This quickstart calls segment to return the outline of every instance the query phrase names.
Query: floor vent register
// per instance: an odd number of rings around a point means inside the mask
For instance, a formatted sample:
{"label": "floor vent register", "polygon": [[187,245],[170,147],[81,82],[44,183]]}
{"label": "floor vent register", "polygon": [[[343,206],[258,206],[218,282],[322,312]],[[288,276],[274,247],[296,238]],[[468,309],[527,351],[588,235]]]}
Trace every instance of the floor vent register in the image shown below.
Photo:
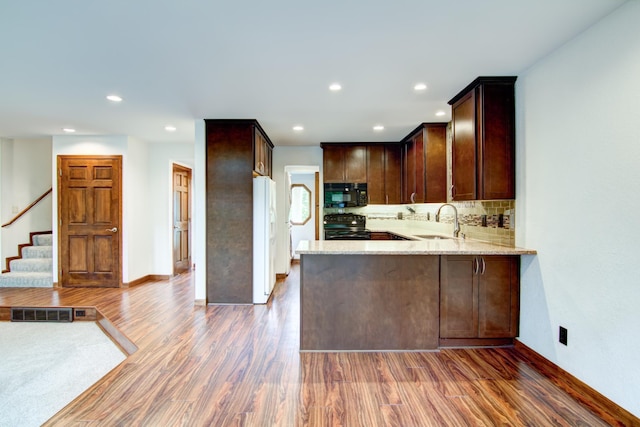
{"label": "floor vent register", "polygon": [[18,322],[73,322],[72,308],[44,308],[40,307],[34,308],[26,308],[11,308],[11,321]]}

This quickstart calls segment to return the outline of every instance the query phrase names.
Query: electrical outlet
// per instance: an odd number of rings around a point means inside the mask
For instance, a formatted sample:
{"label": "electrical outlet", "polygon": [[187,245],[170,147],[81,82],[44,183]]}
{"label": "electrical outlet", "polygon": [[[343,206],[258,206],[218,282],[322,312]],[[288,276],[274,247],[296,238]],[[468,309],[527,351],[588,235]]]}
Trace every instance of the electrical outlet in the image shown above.
{"label": "electrical outlet", "polygon": [[566,347],[568,340],[568,330],[565,328],[561,326],[559,328],[559,341],[560,343],[565,345]]}

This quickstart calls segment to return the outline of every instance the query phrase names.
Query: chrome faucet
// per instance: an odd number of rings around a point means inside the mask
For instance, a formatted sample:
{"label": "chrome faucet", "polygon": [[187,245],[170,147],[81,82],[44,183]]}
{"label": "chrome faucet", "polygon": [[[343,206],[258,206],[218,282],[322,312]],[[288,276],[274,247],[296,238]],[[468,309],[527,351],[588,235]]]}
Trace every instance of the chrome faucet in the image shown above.
{"label": "chrome faucet", "polygon": [[445,207],[445,206],[449,206],[453,209],[454,213],[454,222],[453,237],[457,238],[459,236],[460,228],[458,217],[458,213],[457,208],[453,205],[449,203],[444,203],[446,204],[441,205],[438,210],[435,218],[436,222],[439,222],[441,209]]}

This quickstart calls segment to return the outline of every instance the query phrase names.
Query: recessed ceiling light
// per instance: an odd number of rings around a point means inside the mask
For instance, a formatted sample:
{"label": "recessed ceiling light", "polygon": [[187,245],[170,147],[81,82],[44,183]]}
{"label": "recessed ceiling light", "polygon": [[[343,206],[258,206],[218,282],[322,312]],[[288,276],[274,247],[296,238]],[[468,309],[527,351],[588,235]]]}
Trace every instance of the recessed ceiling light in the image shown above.
{"label": "recessed ceiling light", "polygon": [[444,116],[446,113],[443,111],[437,111],[435,115],[438,116]]}
{"label": "recessed ceiling light", "polygon": [[300,125],[295,125],[294,127],[293,125],[293,130],[296,131],[303,131],[304,129],[304,127]]}
{"label": "recessed ceiling light", "polygon": [[338,83],[332,83],[329,87],[330,90],[335,92],[336,91],[340,91],[342,88],[342,86]]}
{"label": "recessed ceiling light", "polygon": [[424,83],[418,83],[414,86],[414,90],[419,91],[423,91],[427,89],[427,85]]}
{"label": "recessed ceiling light", "polygon": [[76,132],[76,130],[72,128],[62,128],[63,131],[67,133],[72,133]]}
{"label": "recessed ceiling light", "polygon": [[384,130],[384,126],[382,125],[375,125],[373,128],[374,131],[380,131]]}
{"label": "recessed ceiling light", "polygon": [[119,95],[115,95],[111,94],[113,95],[108,95],[106,98],[111,101],[114,102],[121,102],[123,100],[122,97],[118,96]]}
{"label": "recessed ceiling light", "polygon": [[176,127],[171,125],[167,125],[166,127],[165,125],[165,130],[169,132],[173,132],[177,130],[177,128]]}

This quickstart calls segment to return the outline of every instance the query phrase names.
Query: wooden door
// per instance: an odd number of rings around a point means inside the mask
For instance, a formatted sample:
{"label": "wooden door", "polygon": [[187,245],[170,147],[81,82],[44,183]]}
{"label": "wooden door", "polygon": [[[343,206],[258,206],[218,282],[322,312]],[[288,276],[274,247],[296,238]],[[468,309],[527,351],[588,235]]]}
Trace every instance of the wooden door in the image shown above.
{"label": "wooden door", "polygon": [[176,274],[189,270],[191,264],[190,249],[190,199],[191,169],[174,164],[173,167],[173,273]]}
{"label": "wooden door", "polygon": [[59,175],[58,186],[59,245],[59,280],[62,287],[118,287],[122,286],[121,265],[121,210],[122,190],[121,186],[122,156],[58,156]]}

